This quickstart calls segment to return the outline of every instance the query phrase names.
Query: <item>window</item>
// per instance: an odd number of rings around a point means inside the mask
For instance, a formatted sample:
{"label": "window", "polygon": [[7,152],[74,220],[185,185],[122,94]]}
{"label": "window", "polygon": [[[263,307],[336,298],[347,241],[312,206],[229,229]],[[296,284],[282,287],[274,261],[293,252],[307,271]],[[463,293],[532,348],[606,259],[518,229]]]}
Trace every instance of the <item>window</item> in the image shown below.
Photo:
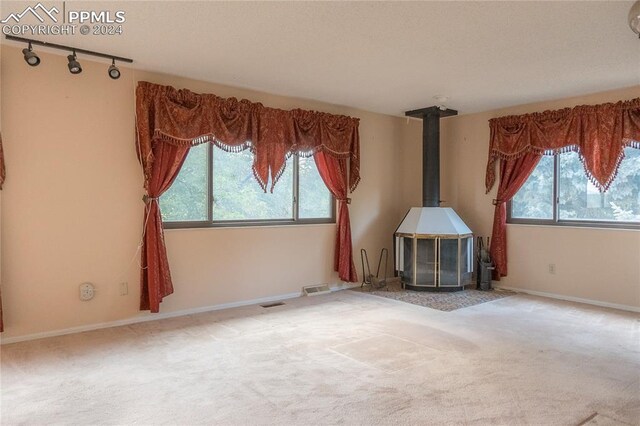
{"label": "window", "polygon": [[334,200],[319,174],[313,158],[300,158],[293,156],[287,160],[287,166],[275,187],[273,193],[264,193],[254,178],[252,170],[253,156],[249,149],[238,153],[230,153],[208,143],[192,147],[175,181],[160,199],[163,221],[168,228],[198,227],[235,225],[288,224],[311,223],[335,223],[335,205]]}
{"label": "window", "polygon": [[602,193],[588,180],[578,153],[570,152],[554,156],[544,156],[526,182],[510,202],[508,223],[520,223],[595,226],[632,227],[640,227],[640,149],[625,148],[625,157],[620,165],[617,176],[607,191]]}

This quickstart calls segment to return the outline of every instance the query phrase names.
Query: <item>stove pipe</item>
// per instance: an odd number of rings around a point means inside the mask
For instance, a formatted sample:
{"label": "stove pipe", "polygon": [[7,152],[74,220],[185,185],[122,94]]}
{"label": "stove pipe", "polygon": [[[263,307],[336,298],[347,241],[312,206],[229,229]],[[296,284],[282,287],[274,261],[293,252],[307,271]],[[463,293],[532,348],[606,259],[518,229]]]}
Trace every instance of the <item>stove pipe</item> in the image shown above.
{"label": "stove pipe", "polygon": [[440,207],[440,195],[440,118],[457,115],[458,111],[435,106],[404,112],[407,117],[421,118],[423,122],[423,207]]}

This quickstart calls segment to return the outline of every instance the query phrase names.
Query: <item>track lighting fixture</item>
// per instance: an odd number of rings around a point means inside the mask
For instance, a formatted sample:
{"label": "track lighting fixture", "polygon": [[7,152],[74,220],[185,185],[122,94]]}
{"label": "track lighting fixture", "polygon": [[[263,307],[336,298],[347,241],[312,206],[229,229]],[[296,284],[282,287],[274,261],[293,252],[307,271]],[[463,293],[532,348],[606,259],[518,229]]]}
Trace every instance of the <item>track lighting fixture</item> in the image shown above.
{"label": "track lighting fixture", "polygon": [[118,68],[115,64],[115,59],[112,58],[112,63],[110,67],[108,69],[108,73],[109,77],[115,80],[115,79],[119,79],[121,74]]}
{"label": "track lighting fixture", "polygon": [[40,64],[40,59],[36,53],[32,51],[32,45],[33,44],[29,43],[28,48],[23,49],[22,52],[24,56],[24,60],[26,61],[28,65],[32,66],[36,66]]}
{"label": "track lighting fixture", "polygon": [[71,74],[80,74],[82,71],[82,67],[77,59],[77,53],[84,55],[89,55],[113,60],[108,69],[108,74],[110,78],[116,80],[120,78],[121,72],[114,62],[116,61],[128,63],[133,63],[132,59],[99,52],[92,51],[64,45],[25,38],[9,35],[5,35],[5,39],[28,44],[28,48],[21,50],[28,65],[33,66],[39,65],[41,61],[38,55],[32,50],[32,44],[65,51],[73,53],[67,56],[68,62],[68,67]]}
{"label": "track lighting fixture", "polygon": [[73,54],[67,56],[68,62],[68,66],[70,73],[75,74],[79,74],[82,72],[82,68],[80,64],[77,60],[75,51],[73,51]]}

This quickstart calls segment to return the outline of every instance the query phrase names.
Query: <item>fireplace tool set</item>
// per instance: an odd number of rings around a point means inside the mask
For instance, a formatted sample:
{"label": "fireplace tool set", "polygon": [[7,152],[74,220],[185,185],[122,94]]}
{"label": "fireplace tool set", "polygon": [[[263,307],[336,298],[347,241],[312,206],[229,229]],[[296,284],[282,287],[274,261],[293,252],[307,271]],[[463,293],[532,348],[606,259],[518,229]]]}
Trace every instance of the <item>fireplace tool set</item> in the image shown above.
{"label": "fireplace tool set", "polygon": [[[365,249],[361,249],[361,257],[363,276],[363,280],[361,284],[361,288],[366,285],[373,289],[388,289],[387,275],[388,267],[388,251],[386,248],[382,248],[380,255],[376,273],[375,276],[371,274],[367,253]],[[384,276],[380,278],[380,270],[382,262],[384,256]]]}
{"label": "fireplace tool set", "polygon": [[491,259],[489,250],[490,244],[490,237],[487,237],[486,242],[486,246],[483,237],[477,237],[477,269],[476,273],[477,285],[477,290],[492,290],[491,286],[492,272],[495,268]]}

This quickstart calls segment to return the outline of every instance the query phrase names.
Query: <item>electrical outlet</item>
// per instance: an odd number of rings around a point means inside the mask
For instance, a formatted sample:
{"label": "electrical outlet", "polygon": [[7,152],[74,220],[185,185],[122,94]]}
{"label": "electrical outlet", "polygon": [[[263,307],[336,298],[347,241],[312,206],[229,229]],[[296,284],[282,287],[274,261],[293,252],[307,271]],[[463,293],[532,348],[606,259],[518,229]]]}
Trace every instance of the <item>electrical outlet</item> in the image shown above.
{"label": "electrical outlet", "polygon": [[120,292],[120,296],[124,296],[128,295],[128,283],[126,282],[121,282],[119,286]]}
{"label": "electrical outlet", "polygon": [[552,263],[548,265],[548,270],[549,274],[556,274],[556,265]]}
{"label": "electrical outlet", "polygon": [[85,301],[91,300],[94,297],[95,293],[95,288],[93,284],[87,282],[82,284],[79,287],[79,292],[80,300]]}

